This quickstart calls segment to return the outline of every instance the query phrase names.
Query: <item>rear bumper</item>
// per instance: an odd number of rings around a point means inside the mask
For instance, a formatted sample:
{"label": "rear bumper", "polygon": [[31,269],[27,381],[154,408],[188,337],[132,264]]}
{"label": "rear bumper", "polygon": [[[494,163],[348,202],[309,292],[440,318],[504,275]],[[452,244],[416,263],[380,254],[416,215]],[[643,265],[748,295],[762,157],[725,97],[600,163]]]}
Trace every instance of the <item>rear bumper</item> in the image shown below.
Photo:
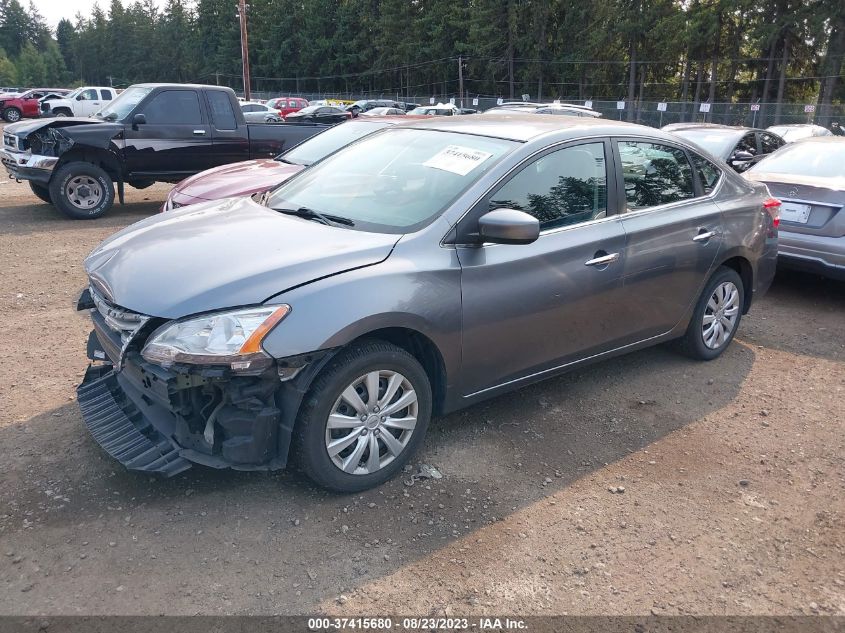
{"label": "rear bumper", "polygon": [[804,234],[781,230],[779,243],[778,258],[780,264],[787,267],[813,272],[837,279],[845,279],[845,237],[830,237]]}

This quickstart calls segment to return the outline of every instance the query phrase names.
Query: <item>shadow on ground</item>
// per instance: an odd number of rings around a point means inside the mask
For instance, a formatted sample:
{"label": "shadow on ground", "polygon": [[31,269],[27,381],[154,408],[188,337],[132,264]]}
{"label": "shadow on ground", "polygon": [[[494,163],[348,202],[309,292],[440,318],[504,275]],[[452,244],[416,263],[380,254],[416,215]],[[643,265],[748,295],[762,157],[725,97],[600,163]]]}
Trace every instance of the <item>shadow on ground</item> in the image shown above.
{"label": "shadow on ground", "polygon": [[[0,430],[0,459],[15,466],[2,475],[0,534],[5,545],[36,560],[39,570],[50,569],[51,578],[17,594],[48,613],[70,607],[83,585],[86,596],[126,586],[106,603],[87,604],[87,613],[182,612],[306,612],[324,600],[388,574],[474,530],[506,516],[592,472],[724,407],[735,397],[754,362],[754,352],[747,346],[734,345],[718,362],[693,363],[664,347],[645,350],[568,374],[434,421],[423,449],[413,463],[430,463],[440,469],[445,477],[406,485],[404,476],[361,495],[338,496],[316,488],[296,473],[245,473],[196,468],[167,481],[127,472],[99,449],[84,428],[74,403]],[[2,594],[24,581],[8,575]],[[16,612],[28,611],[19,601]]]}

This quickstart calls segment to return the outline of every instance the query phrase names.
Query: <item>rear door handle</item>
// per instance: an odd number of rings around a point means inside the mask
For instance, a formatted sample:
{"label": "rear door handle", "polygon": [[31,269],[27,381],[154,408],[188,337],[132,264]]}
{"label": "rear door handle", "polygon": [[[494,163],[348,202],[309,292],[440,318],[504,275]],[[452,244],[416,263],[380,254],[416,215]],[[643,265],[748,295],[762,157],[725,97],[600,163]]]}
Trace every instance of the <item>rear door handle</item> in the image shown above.
{"label": "rear door handle", "polygon": [[692,238],[692,241],[697,242],[704,242],[708,240],[716,235],[716,231],[705,231],[702,229],[697,235]]}
{"label": "rear door handle", "polygon": [[604,266],[617,261],[619,258],[619,253],[614,253],[596,257],[585,262],[584,266]]}
{"label": "rear door handle", "polygon": [[206,133],[206,131],[201,129],[197,129],[193,130],[193,132],[194,135],[205,135]]}

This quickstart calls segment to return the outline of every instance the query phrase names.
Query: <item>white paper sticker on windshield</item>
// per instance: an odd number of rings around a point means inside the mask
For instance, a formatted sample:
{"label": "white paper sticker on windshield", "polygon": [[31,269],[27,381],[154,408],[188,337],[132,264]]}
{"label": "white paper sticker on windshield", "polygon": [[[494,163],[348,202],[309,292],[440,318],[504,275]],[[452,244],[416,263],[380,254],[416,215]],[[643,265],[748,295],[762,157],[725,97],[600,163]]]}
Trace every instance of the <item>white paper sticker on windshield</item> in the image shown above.
{"label": "white paper sticker on windshield", "polygon": [[490,153],[466,147],[455,145],[449,145],[424,163],[423,166],[442,170],[465,176],[476,167],[493,155]]}

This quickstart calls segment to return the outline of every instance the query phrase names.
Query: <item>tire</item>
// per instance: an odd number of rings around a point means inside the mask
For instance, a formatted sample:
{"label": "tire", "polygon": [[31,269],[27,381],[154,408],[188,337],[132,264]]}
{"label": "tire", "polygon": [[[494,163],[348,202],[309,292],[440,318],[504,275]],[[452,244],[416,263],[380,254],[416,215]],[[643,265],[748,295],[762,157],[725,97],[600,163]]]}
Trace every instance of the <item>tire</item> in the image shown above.
{"label": "tire", "polygon": [[[49,187],[50,198],[55,206],[63,213],[73,219],[94,219],[100,217],[110,209],[114,200],[114,187],[110,176],[98,166],[85,162],[71,162],[58,169],[52,176]],[[74,193],[82,194],[74,197]]]}
{"label": "tire", "polygon": [[60,108],[58,109],[53,111],[53,116],[58,117],[68,117],[73,116],[71,112],[65,108]]}
{"label": "tire", "polygon": [[[723,266],[716,270],[705,287],[697,302],[685,335],[678,342],[681,351],[690,357],[700,360],[713,360],[722,354],[732,341],[739,327],[745,302],[745,291],[742,280],[738,273],[732,269]],[[714,311],[717,315],[720,310],[724,310],[724,319],[713,318]],[[705,323],[705,318],[709,320],[710,328]],[[737,295],[730,294],[732,289]],[[731,328],[726,326],[729,321]]]}
{"label": "tire", "polygon": [[4,120],[10,123],[14,123],[20,121],[22,117],[22,113],[19,109],[14,107],[11,107],[3,110],[2,115]]}
{"label": "tire", "polygon": [[[399,472],[421,445],[431,417],[432,399],[430,382],[420,363],[406,351],[394,345],[380,341],[362,341],[339,353],[315,379],[300,408],[293,436],[293,457],[303,472],[317,484],[334,491],[348,493],[360,491],[380,485]],[[354,407],[341,395],[357,385],[361,406],[369,411],[366,422],[361,421],[360,408]],[[370,400],[367,388],[367,376],[377,375],[379,395],[375,401]],[[329,453],[329,443],[351,438],[352,442],[347,444],[332,457]],[[412,397],[411,391],[416,395],[416,401],[410,401],[404,408],[384,414],[389,407]],[[328,426],[330,414],[342,422],[340,427],[329,430]],[[370,460],[372,442],[379,448],[374,462]],[[394,379],[397,385],[388,397],[387,391]],[[383,405],[384,411],[373,410],[373,404]],[[349,464],[348,469],[355,472],[343,472],[342,464]],[[393,440],[386,443],[384,434],[389,434]],[[415,416],[415,426],[408,425]],[[382,426],[381,421],[393,420]],[[396,426],[400,419],[403,427]],[[388,399],[379,402],[378,397]]]}
{"label": "tire", "polygon": [[29,185],[33,193],[40,199],[48,204],[52,204],[48,187],[29,181]]}

